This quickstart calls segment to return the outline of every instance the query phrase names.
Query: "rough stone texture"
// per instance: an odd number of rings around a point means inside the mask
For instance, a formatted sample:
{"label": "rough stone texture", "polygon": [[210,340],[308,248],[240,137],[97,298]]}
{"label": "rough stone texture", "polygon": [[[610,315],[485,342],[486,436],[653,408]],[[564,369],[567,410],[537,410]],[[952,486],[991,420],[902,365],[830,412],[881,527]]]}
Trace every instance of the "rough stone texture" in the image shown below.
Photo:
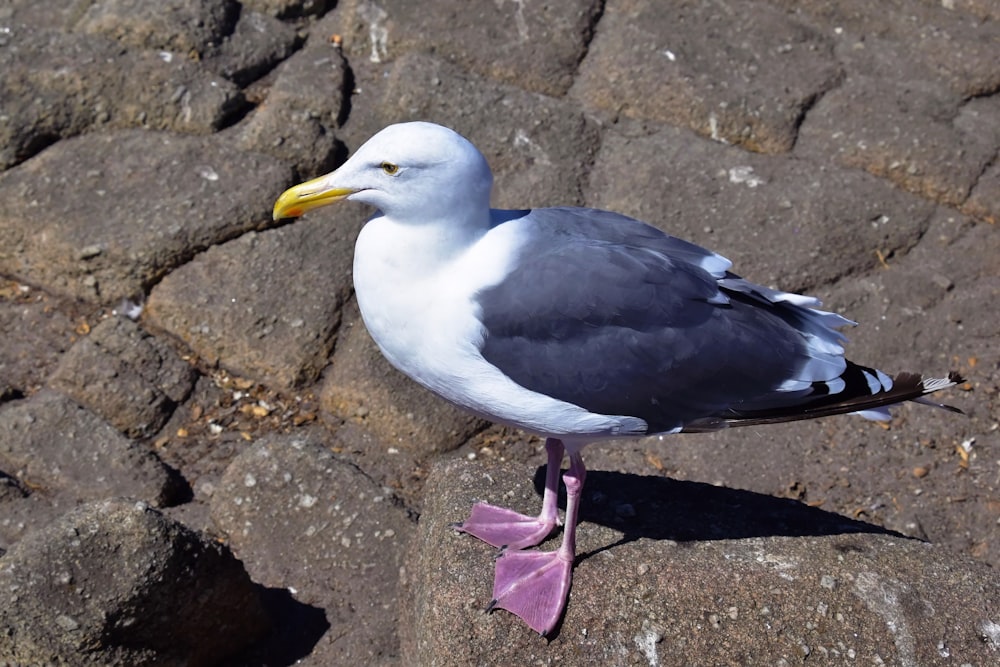
{"label": "rough stone texture", "polygon": [[76,326],[66,314],[54,308],[50,300],[42,292],[14,283],[0,281],[0,292],[4,293],[0,301],[0,339],[3,343],[0,347],[0,385],[6,385],[9,395],[23,395],[40,387],[58,362],[61,354],[68,350],[76,339]]}
{"label": "rough stone texture", "polygon": [[118,45],[105,39],[83,35],[69,35],[33,26],[15,25],[5,37],[7,41],[0,50],[0,153],[0,168],[6,168],[24,160],[55,141],[95,129],[134,127],[206,134],[222,128],[246,104],[243,95],[234,85],[177,54],[124,50]]}
{"label": "rough stone texture", "polygon": [[239,12],[239,4],[234,0],[169,0],[153,3],[142,0],[97,0],[86,7],[75,27],[80,32],[108,37],[128,46],[143,49],[158,49],[198,55],[219,44],[225,36],[233,31]]}
{"label": "rough stone texture", "polygon": [[459,6],[449,2],[414,3],[406,0],[348,0],[339,7],[345,49],[353,60],[367,59],[373,63],[389,62],[408,52],[432,52],[469,70],[534,91],[552,95],[561,95],[570,88],[576,66],[583,56],[602,3],[595,0],[568,0],[557,3],[528,3],[516,1],[470,0]]}
{"label": "rough stone texture", "polygon": [[973,185],[1000,148],[1000,115],[995,111],[996,101],[989,101],[992,108],[970,104],[960,110],[956,100],[942,91],[913,86],[909,82],[888,86],[884,80],[867,77],[852,77],[841,87],[827,95],[817,104],[802,127],[799,153],[817,159],[832,155],[841,165],[859,168],[889,180],[904,189],[929,199],[952,205],[964,202]]}
{"label": "rough stone texture", "polygon": [[296,164],[300,179],[311,178],[331,170],[343,150],[334,133],[345,107],[347,94],[346,85],[348,75],[345,62],[339,50],[328,43],[321,42],[317,44],[311,43],[284,62],[278,70],[265,104],[258,108],[250,118],[239,130],[240,145],[245,149],[265,153]]}
{"label": "rough stone texture", "polygon": [[240,85],[246,85],[269,71],[278,63],[291,55],[299,40],[296,31],[293,27],[266,14],[244,10],[240,13],[240,17],[232,33],[226,37],[216,50],[216,57],[210,62],[222,75]]}
{"label": "rough stone texture", "polygon": [[335,4],[335,0],[244,0],[240,3],[246,8],[276,16],[288,17],[318,15],[322,14]]}
{"label": "rough stone texture", "polygon": [[144,316],[146,322],[183,340],[202,358],[240,375],[257,378],[285,389],[314,380],[326,363],[340,319],[340,308],[350,292],[351,253],[358,226],[353,220],[318,215],[299,223],[264,232],[246,234],[231,242],[211,248],[165,278],[151,293]]}
{"label": "rough stone texture", "polygon": [[826,34],[837,37],[837,55],[848,67],[861,73],[875,74],[889,81],[898,81],[901,73],[913,81],[943,83],[963,98],[996,93],[1000,84],[1000,68],[996,67],[996,45],[1000,37],[1000,24],[995,20],[983,20],[977,12],[955,11],[948,8],[949,0],[942,2],[900,0],[872,3],[862,0],[839,0],[833,3],[822,0],[765,0],[770,4],[786,9],[800,20],[808,22]]}
{"label": "rough stone texture", "polygon": [[48,384],[99,415],[127,436],[134,438],[153,434],[162,427],[178,403],[186,398],[192,389],[195,378],[195,370],[163,342],[145,333],[132,321],[116,316],[102,322],[64,356]]}
{"label": "rough stone texture", "polygon": [[75,298],[111,304],[141,294],[166,273],[203,248],[250,229],[269,225],[272,199],[292,179],[288,166],[258,154],[243,152],[220,141],[136,130],[87,135],[58,143],[31,160],[0,175],[0,197],[9,203],[0,214],[0,271],[31,283],[45,285],[47,290]]}
{"label": "rough stone texture", "polygon": [[651,0],[631,0],[608,4],[572,92],[587,106],[614,116],[618,114],[690,127],[699,134],[759,152],[774,153],[788,151],[794,143],[799,120],[816,97],[832,87],[841,75],[829,37],[780,11],[755,2],[740,0],[706,3],[692,1],[664,4]]}
{"label": "rough stone texture", "polygon": [[168,505],[180,495],[179,482],[154,454],[141,445],[127,439],[93,413],[77,406],[69,399],[47,390],[36,394],[31,398],[0,405],[0,469],[34,488],[51,493],[67,494],[82,500],[100,499],[112,495],[124,495],[141,499],[157,506]]}
{"label": "rough stone texture", "polygon": [[388,490],[379,486],[353,465],[335,457],[319,443],[288,437],[263,439],[235,459],[225,473],[212,499],[212,516],[216,526],[226,534],[235,553],[245,563],[254,580],[271,587],[290,588],[301,602],[325,608],[330,628],[313,656],[317,664],[381,664],[398,655],[397,625],[405,615],[396,600],[398,579],[409,574],[406,546],[415,527],[412,520]]}
{"label": "rough stone texture", "polygon": [[80,507],[21,541],[0,560],[0,588],[4,599],[0,609],[0,660],[16,664],[210,666],[238,651],[266,632],[268,623],[257,590],[238,561],[218,542],[204,538],[136,501],[106,500]]}
{"label": "rough stone texture", "polygon": [[494,548],[454,532],[449,523],[464,518],[475,499],[512,505],[521,512],[536,512],[540,497],[527,491],[527,479],[509,466],[486,466],[455,460],[434,467],[426,488],[427,501],[414,547],[414,573],[410,583],[414,623],[404,626],[404,655],[406,664],[437,665],[468,664],[687,665],[705,655],[718,664],[793,664],[807,659],[864,664],[937,664],[946,656],[956,664],[988,664],[999,649],[996,614],[1000,599],[1000,577],[990,567],[918,541],[880,534],[881,529],[790,501],[696,483],[595,471],[588,476],[572,591],[564,621],[547,642],[503,610],[484,615],[492,585]]}
{"label": "rough stone texture", "polygon": [[[734,261],[734,272],[766,285],[782,285],[783,289],[802,290],[879,266],[878,252],[886,257],[914,246],[928,225],[934,205],[893,189],[877,179],[817,161],[791,160],[759,155],[705,141],[679,128],[665,128],[650,134],[625,127],[625,132],[607,131],[590,176],[588,205],[622,212],[652,223],[670,234],[707,246]],[[802,248],[804,252],[789,252],[787,243]],[[763,238],[783,239],[787,242],[761,243]]]}

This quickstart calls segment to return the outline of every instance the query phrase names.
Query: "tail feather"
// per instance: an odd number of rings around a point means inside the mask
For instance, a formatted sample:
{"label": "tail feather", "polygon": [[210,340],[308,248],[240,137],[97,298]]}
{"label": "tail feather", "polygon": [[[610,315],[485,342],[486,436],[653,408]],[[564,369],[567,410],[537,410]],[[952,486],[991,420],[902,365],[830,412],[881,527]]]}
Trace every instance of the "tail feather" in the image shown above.
{"label": "tail feather", "polygon": [[[718,430],[730,427],[763,425],[810,419],[834,415],[875,410],[907,401],[912,401],[957,413],[964,414],[960,409],[926,399],[926,395],[963,383],[965,379],[956,372],[950,372],[946,378],[923,378],[919,373],[901,372],[893,380],[890,388],[872,393],[867,382],[848,382],[844,390],[835,394],[823,396],[793,405],[757,410],[740,411],[733,409],[717,415],[692,421],[684,426],[681,432],[701,432]],[[849,370],[865,377],[877,372],[851,363]]]}

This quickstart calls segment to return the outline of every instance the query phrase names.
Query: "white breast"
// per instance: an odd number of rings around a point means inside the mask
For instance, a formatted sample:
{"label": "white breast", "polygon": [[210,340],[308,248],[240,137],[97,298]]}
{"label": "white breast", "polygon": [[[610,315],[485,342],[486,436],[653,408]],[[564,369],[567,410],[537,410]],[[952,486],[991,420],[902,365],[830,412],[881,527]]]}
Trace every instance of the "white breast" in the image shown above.
{"label": "white breast", "polygon": [[499,283],[509,272],[523,237],[516,224],[501,225],[449,255],[447,239],[425,227],[416,228],[381,217],[371,221],[361,231],[355,250],[354,277],[356,294],[365,324],[384,356],[400,371],[449,401],[486,418],[545,435],[581,435],[601,437],[645,432],[645,423],[638,419],[593,414],[579,407],[522,388],[486,361],[479,352],[485,334],[474,297],[479,291]]}

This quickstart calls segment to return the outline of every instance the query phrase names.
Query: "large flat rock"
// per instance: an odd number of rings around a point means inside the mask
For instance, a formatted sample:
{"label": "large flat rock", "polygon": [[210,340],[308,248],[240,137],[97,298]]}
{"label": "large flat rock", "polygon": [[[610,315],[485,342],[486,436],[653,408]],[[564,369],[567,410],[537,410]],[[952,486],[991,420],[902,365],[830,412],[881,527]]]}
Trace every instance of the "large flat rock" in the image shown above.
{"label": "large flat rock", "polygon": [[633,0],[608,4],[571,92],[586,106],[613,118],[620,115],[689,127],[700,134],[758,152],[777,153],[792,149],[799,121],[813,101],[836,84],[842,74],[829,36],[788,14],[759,2],[736,0],[709,3],[695,2],[658,3],[654,0]]}
{"label": "large flat rock", "polygon": [[89,134],[54,144],[36,157],[0,175],[0,195],[7,203],[0,214],[0,271],[60,295],[108,305],[141,295],[160,278],[204,248],[246,231],[271,224],[270,211],[274,197],[293,180],[290,167],[275,159],[238,149],[221,140],[138,130]]}
{"label": "large flat rock", "polygon": [[255,581],[273,587],[293,589],[298,601],[325,609],[330,628],[313,653],[319,664],[383,664],[398,656],[397,624],[407,623],[397,601],[399,579],[410,574],[407,545],[415,524],[393,495],[351,464],[331,454],[320,441],[294,437],[278,437],[261,440],[237,457],[226,471],[212,499],[212,521],[225,535]]}
{"label": "large flat rock", "polygon": [[184,341],[203,359],[243,376],[259,379],[278,387],[290,388],[314,381],[326,365],[340,321],[340,308],[351,293],[351,257],[358,226],[356,217],[331,217],[329,211],[280,228],[246,235],[211,248],[167,276],[151,293],[144,316],[147,323]]}
{"label": "large flat rock", "polygon": [[[522,470],[455,460],[437,465],[428,481],[427,498],[414,551],[416,565],[407,603],[414,622],[405,628],[404,655],[407,663],[426,665],[476,664],[687,665],[709,655],[716,664],[791,664],[805,660],[889,664],[937,664],[945,654],[957,664],[987,664],[999,649],[995,611],[1000,603],[1000,578],[990,567],[918,541],[879,534],[879,529],[796,503],[708,485],[593,471],[585,489],[573,584],[565,617],[549,640],[539,637],[510,613],[483,611],[490,598],[495,549],[454,531],[448,524],[463,519],[474,501],[481,499],[533,514],[540,502]],[[555,538],[543,547],[555,548]]]}

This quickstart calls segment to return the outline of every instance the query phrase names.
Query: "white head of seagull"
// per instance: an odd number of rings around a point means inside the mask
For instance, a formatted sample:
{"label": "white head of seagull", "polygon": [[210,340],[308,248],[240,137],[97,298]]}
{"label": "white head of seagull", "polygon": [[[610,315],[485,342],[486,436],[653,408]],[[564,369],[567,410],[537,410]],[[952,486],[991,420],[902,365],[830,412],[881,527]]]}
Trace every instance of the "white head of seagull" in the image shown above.
{"label": "white head of seagull", "polygon": [[453,130],[428,122],[409,122],[388,126],[369,139],[336,171],[291,188],[275,204],[275,217],[296,217],[309,210],[343,199],[369,204],[397,223],[422,226],[446,223],[487,229],[489,225],[489,205],[492,186],[492,173],[486,160],[474,145]]}

